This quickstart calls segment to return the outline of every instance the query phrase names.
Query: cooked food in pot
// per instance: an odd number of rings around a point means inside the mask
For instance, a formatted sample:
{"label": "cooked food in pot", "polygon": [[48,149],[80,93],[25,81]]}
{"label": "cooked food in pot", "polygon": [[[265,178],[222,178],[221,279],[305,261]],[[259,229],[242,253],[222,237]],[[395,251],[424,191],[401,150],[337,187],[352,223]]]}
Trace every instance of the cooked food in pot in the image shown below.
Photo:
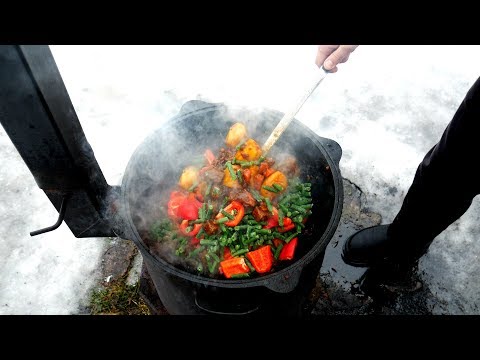
{"label": "cooked food in pot", "polygon": [[153,239],[171,252],[170,256],[178,258],[191,272],[214,278],[246,278],[270,273],[283,264],[294,261],[298,242],[302,239],[301,235],[312,208],[311,183],[302,183],[299,178],[299,171],[296,159],[291,156],[284,157],[277,163],[275,159],[263,157],[260,145],[248,135],[247,127],[240,123],[235,123],[230,129],[225,140],[225,146],[215,154],[209,149],[205,149],[201,165],[193,164],[182,170],[176,187],[171,189],[168,202],[163,205],[169,218],[157,220],[152,227],[150,232]]}

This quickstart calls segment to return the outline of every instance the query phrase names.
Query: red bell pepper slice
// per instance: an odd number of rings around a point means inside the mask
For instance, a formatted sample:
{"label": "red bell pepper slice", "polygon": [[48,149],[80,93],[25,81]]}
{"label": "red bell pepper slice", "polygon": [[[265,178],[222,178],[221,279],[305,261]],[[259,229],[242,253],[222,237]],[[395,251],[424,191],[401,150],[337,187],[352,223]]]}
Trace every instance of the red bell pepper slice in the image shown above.
{"label": "red bell pepper slice", "polygon": [[258,273],[265,273],[270,271],[272,267],[273,263],[273,255],[269,244],[254,251],[249,251],[246,255],[248,259]]}
{"label": "red bell pepper slice", "polygon": [[189,221],[187,220],[183,220],[180,225],[179,228],[181,234],[185,236],[192,237],[196,235],[200,230],[202,226],[201,224],[194,224],[191,231],[189,232],[186,231],[187,227],[189,227]]}
{"label": "red bell pepper slice", "polygon": [[284,243],[283,242],[283,241],[277,238],[274,238],[273,241],[274,244],[277,249],[279,245]]}
{"label": "red bell pepper slice", "polygon": [[294,255],[298,240],[297,236],[296,238],[294,238],[288,243],[284,245],[279,255],[278,259],[281,260],[292,260],[294,257]]}
{"label": "red bell pepper slice", "polygon": [[[245,209],[242,203],[239,202],[235,200],[228,205],[223,209],[226,212],[234,216],[234,219],[230,220],[226,222],[225,223],[226,226],[233,227],[237,225],[241,221],[245,214]],[[216,215],[216,219],[220,219],[226,216],[220,212]]]}
{"label": "red bell pepper slice", "polygon": [[178,209],[179,207],[187,197],[186,196],[186,195],[179,191],[173,191],[170,195],[170,200],[169,200],[167,205],[168,211],[168,215],[173,218],[176,219],[179,217],[178,213]]}
{"label": "red bell pepper slice", "polygon": [[185,198],[186,196],[185,194],[180,191],[172,191],[170,195],[170,200],[176,198],[180,197],[181,198]]}
{"label": "red bell pepper slice", "polygon": [[213,153],[210,149],[206,149],[204,155],[206,159],[210,166],[211,165],[212,165],[215,159],[215,155]]}
{"label": "red bell pepper slice", "polygon": [[180,204],[177,209],[177,216],[185,220],[196,220],[198,217],[198,212],[202,205],[202,203],[195,198],[195,194],[191,193],[188,196],[184,196],[184,200]]}
{"label": "red bell pepper slice", "polygon": [[290,225],[282,227],[284,228],[279,227],[277,228],[278,232],[282,233],[290,231],[294,229],[295,227],[295,225],[293,224]]}
{"label": "red bell pepper slice", "polygon": [[279,226],[278,221],[278,210],[274,207],[272,207],[273,211],[273,215],[269,216],[268,220],[267,218],[267,224],[262,228],[268,229]]}
{"label": "red bell pepper slice", "polygon": [[284,217],[283,221],[284,225],[283,227],[277,227],[277,231],[281,233],[283,233],[291,230],[295,228],[295,225],[292,220],[288,217]]}
{"label": "red bell pepper slice", "polygon": [[223,259],[226,260],[231,259],[232,257],[231,252],[229,247],[224,247]]}
{"label": "red bell pepper slice", "polygon": [[273,214],[275,215],[270,216],[267,220],[267,224],[262,228],[268,229],[272,228],[277,227],[277,231],[281,233],[287,232],[294,229],[295,225],[292,220],[288,217],[284,217],[283,220],[283,227],[279,227],[278,216],[278,211],[274,206],[273,208]]}
{"label": "red bell pepper slice", "polygon": [[220,262],[220,267],[221,271],[225,276],[227,278],[231,278],[232,275],[241,274],[250,272],[250,269],[246,263],[244,258],[242,257],[233,257],[233,258]]}

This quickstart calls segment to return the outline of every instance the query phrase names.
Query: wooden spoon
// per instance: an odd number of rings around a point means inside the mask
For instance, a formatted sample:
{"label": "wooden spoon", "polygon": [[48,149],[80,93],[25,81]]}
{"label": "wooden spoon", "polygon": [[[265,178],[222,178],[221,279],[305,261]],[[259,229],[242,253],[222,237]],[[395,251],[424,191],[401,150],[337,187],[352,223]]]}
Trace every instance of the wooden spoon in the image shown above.
{"label": "wooden spoon", "polygon": [[270,135],[265,143],[262,148],[262,155],[265,156],[289,125],[295,116],[309,97],[323,80],[329,72],[322,67],[319,72],[318,76],[315,77],[313,85],[312,85],[301,99],[292,110],[286,113],[277,125]]}

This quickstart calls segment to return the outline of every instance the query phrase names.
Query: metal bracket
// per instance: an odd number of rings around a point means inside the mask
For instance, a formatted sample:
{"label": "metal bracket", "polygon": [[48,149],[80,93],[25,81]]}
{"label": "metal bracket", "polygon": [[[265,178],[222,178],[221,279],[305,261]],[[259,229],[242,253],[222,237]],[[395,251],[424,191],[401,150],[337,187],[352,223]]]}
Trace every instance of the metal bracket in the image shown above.
{"label": "metal bracket", "polygon": [[30,232],[30,235],[33,236],[52,231],[56,229],[60,226],[64,219],[66,210],[67,203],[71,195],[72,194],[68,193],[64,195],[63,195],[61,204],[59,212],[59,216],[57,221],[54,225],[34,231]]}

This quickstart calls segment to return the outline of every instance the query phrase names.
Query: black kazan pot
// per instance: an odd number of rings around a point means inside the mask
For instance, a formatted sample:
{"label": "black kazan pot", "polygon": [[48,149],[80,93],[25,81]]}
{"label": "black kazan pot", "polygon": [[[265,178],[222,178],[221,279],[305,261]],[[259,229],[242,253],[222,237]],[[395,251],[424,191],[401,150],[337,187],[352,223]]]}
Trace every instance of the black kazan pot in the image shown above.
{"label": "black kazan pot", "polygon": [[125,172],[121,188],[121,200],[124,222],[117,230],[123,237],[134,241],[141,252],[147,269],[154,283],[160,299],[169,313],[182,315],[199,314],[255,315],[274,314],[301,316],[308,295],[313,288],[322,263],[326,247],[335,232],[341,215],[343,202],[343,190],[339,164],[342,152],[340,146],[332,140],[318,136],[295,119],[271,150],[269,156],[274,158],[281,153],[288,153],[296,157],[300,171],[301,181],[312,183],[313,210],[299,239],[294,261],[288,266],[266,275],[247,279],[214,279],[195,274],[176,264],[173,258],[164,257],[152,250],[155,245],[149,237],[149,230],[162,213],[159,209],[165,204],[183,169],[191,164],[194,157],[203,154],[207,147],[216,152],[224,143],[224,139],[231,125],[237,121],[246,124],[250,136],[262,144],[280,120],[283,114],[275,111],[251,111],[244,109],[231,109],[219,104],[212,104],[199,101],[190,101],[185,104],[178,115],[167,122],[143,141],[132,155]]}

